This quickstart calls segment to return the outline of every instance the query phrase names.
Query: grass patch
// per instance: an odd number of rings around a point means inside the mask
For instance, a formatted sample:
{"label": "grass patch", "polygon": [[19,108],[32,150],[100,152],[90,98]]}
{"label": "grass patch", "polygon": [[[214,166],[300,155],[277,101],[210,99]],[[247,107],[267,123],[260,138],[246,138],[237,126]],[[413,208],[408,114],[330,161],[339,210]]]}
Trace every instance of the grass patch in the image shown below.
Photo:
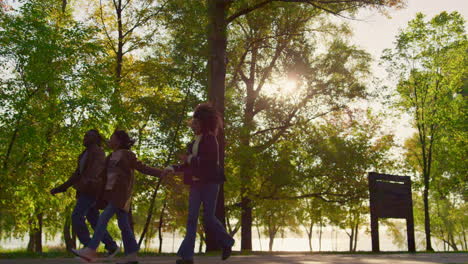
{"label": "grass patch", "polygon": [[299,254],[310,255],[318,255],[322,254],[329,255],[381,255],[404,254],[438,254],[447,253],[451,254],[464,253],[468,253],[468,251],[439,251],[435,252],[429,251],[418,251],[414,253],[411,253],[407,251],[385,251],[377,253],[370,251],[358,251],[354,252],[346,251],[323,251],[319,252],[315,251],[312,252],[308,251],[275,251],[271,252],[267,251],[244,251],[246,252],[233,251],[233,255],[295,255]]}
{"label": "grass patch", "polygon": [[74,256],[74,255],[64,250],[58,251],[45,251],[41,253],[31,252],[29,252],[25,250],[2,250],[0,253],[0,259],[5,259],[3,258],[10,259],[31,258],[70,258]]}

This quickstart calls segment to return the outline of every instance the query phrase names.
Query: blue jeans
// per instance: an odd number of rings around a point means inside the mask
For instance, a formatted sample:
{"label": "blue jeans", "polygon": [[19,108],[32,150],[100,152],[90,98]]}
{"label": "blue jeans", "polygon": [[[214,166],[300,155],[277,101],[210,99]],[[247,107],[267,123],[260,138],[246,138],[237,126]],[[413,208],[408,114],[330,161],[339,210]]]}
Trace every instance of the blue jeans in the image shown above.
{"label": "blue jeans", "polygon": [[224,227],[215,215],[215,211],[219,188],[219,184],[215,184],[193,183],[190,188],[188,216],[186,234],[184,239],[178,251],[177,255],[185,259],[189,260],[193,259],[199,211],[202,202],[204,211],[203,218],[205,226],[211,234],[215,235],[215,239],[222,248],[232,247],[234,243],[234,239],[227,233]]}
{"label": "blue jeans", "polygon": [[109,204],[100,215],[93,237],[87,246],[92,249],[97,249],[101,240],[104,237],[108,223],[115,213],[117,215],[118,223],[119,228],[120,228],[125,251],[127,255],[138,251],[139,248],[129,222],[129,214],[125,211],[116,207],[111,204]]}
{"label": "blue jeans", "polygon": [[[81,243],[86,247],[91,240],[89,231],[87,226],[85,222],[85,216],[88,221],[93,229],[94,230],[96,226],[99,216],[99,210],[95,207],[96,203],[95,199],[83,194],[79,194],[75,207],[72,214],[72,224],[75,231]],[[105,245],[105,248],[109,251],[115,250],[117,247],[116,243],[107,231],[105,231],[102,241]]]}

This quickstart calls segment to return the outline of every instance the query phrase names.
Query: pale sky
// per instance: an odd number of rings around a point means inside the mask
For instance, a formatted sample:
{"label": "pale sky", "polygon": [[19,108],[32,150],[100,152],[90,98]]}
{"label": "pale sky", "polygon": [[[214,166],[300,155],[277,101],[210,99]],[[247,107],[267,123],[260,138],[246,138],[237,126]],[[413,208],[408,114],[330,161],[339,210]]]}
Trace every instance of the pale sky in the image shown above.
{"label": "pale sky", "polygon": [[391,48],[396,35],[398,34],[398,30],[406,27],[409,20],[414,19],[417,12],[423,12],[429,19],[443,11],[452,12],[457,11],[463,15],[466,19],[468,16],[468,0],[407,0],[407,7],[399,10],[389,10],[390,19],[374,10],[363,10],[356,17],[364,21],[348,21],[354,30],[354,42],[364,48],[374,56],[374,58],[379,58],[383,49],[387,48]]}
{"label": "pale sky", "polygon": [[[380,78],[386,78],[386,70],[377,64],[384,49],[389,48],[393,48],[396,35],[398,34],[400,29],[406,28],[408,21],[414,19],[417,12],[422,12],[429,19],[444,11],[450,12],[457,11],[462,14],[466,21],[468,17],[468,0],[407,0],[407,4],[404,9],[394,10],[388,10],[389,18],[375,10],[361,10],[356,17],[358,20],[339,19],[342,21],[349,23],[355,33],[351,40],[355,44],[370,53],[374,59],[372,68],[373,76]],[[414,132],[410,125],[411,120],[408,116],[404,116],[396,120],[389,120],[392,124],[389,125],[395,130],[397,136],[397,140],[401,143]],[[390,84],[387,79],[385,84]]]}

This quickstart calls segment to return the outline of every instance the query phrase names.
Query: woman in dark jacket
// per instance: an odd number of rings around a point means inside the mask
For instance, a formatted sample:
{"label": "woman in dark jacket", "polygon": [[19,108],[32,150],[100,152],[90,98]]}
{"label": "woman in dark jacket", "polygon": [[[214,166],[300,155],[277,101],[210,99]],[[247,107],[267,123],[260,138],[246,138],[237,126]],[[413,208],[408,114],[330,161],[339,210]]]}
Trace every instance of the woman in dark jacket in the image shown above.
{"label": "woman in dark jacket", "polygon": [[224,227],[216,217],[215,212],[217,198],[220,185],[226,180],[219,164],[219,146],[216,138],[217,132],[221,125],[221,119],[217,111],[209,104],[199,104],[195,110],[190,125],[196,136],[195,140],[189,145],[187,154],[180,157],[184,164],[167,167],[166,171],[176,172],[184,172],[184,183],[190,185],[189,204],[186,235],[177,253],[181,258],[175,263],[180,264],[193,264],[194,249],[196,234],[199,211],[201,205],[203,202],[205,227],[212,233],[223,250],[222,257],[223,261],[231,255],[231,249],[235,241],[226,231]]}
{"label": "woman in dark jacket", "polygon": [[[77,201],[72,214],[72,222],[73,228],[82,244],[86,247],[91,240],[89,231],[85,221],[85,216],[93,229],[95,230],[99,216],[99,212],[96,206],[98,200],[102,193],[102,188],[105,180],[105,176],[103,172],[105,164],[105,154],[101,146],[102,138],[98,131],[93,129],[86,132],[83,139],[83,144],[86,148],[78,157],[77,167],[75,171],[66,182],[55,188],[50,191],[53,195],[63,192],[66,192],[69,187],[73,186],[76,190],[76,197]],[[106,231],[102,237],[102,241],[105,245],[105,247],[108,252],[108,256],[112,257],[119,252],[119,248],[116,243]]]}
{"label": "woman in dark jacket", "polygon": [[129,210],[131,202],[134,182],[135,181],[134,170],[137,170],[145,174],[160,177],[163,175],[163,171],[146,165],[140,162],[135,155],[130,149],[134,142],[124,130],[116,130],[110,138],[109,145],[114,151],[107,157],[106,164],[106,173],[107,177],[103,195],[103,200],[107,201],[108,205],[100,216],[98,222],[94,235],[87,247],[80,250],[71,250],[74,254],[88,261],[94,261],[97,257],[96,251],[105,232],[108,223],[114,214],[117,214],[118,223],[122,236],[126,257],[125,264],[137,264],[136,256],[139,248],[129,221]]}

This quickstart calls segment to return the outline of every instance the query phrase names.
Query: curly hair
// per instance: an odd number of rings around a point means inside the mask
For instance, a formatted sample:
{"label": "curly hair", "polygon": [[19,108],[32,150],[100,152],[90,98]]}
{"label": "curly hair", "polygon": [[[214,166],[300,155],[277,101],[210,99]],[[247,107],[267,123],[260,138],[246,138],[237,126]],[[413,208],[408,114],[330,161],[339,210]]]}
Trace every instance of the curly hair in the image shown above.
{"label": "curly hair", "polygon": [[113,134],[114,135],[118,138],[120,142],[120,147],[118,148],[125,149],[129,149],[135,144],[135,140],[130,138],[126,131],[122,130],[115,130]]}
{"label": "curly hair", "polygon": [[219,129],[222,128],[222,120],[220,115],[218,111],[209,103],[202,103],[197,106],[194,111],[193,118],[199,120],[201,128],[202,133],[211,133],[215,135],[217,135]]}
{"label": "curly hair", "polygon": [[97,129],[91,129],[86,132],[88,133],[90,132],[94,133],[96,142],[95,143],[99,146],[101,146],[103,141],[103,139],[101,135]]}

